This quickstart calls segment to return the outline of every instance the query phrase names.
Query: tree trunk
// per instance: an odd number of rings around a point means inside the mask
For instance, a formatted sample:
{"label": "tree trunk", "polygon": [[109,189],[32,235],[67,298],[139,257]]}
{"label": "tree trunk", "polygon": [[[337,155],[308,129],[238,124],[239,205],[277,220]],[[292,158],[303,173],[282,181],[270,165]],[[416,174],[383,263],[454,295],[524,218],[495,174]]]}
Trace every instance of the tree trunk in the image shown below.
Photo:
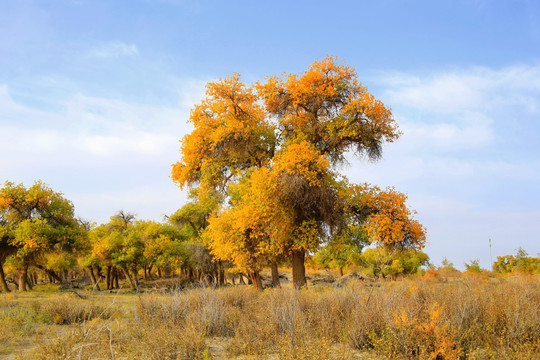
{"label": "tree trunk", "polygon": [[5,274],[3,269],[3,265],[4,264],[0,263],[0,285],[2,289],[3,292],[10,292],[10,291],[9,287],[5,278]]}
{"label": "tree trunk", "polygon": [[162,276],[161,270],[159,266],[158,268],[157,266],[158,278],[161,278]]}
{"label": "tree trunk", "polygon": [[245,283],[244,279],[243,274],[240,274],[239,276],[240,280],[239,278],[239,282],[241,285],[245,285]]}
{"label": "tree trunk", "polygon": [[32,290],[33,289],[33,285],[31,281],[31,275],[27,274],[26,279],[27,286],[29,290]]}
{"label": "tree trunk", "polygon": [[128,270],[122,269],[122,270],[128,281],[132,290],[136,290],[136,287],[130,275]]}
{"label": "tree trunk", "polygon": [[106,276],[106,290],[111,290],[112,288],[112,276],[111,278],[112,272],[112,266],[108,265],[107,267]]}
{"label": "tree trunk", "polygon": [[52,270],[46,268],[41,265],[33,265],[35,266],[39,269],[43,271],[48,275],[51,280],[50,283],[52,283],[55,281],[62,282],[62,279]]}
{"label": "tree trunk", "polygon": [[343,269],[341,266],[339,269],[340,276],[342,277],[344,274]]}
{"label": "tree trunk", "polygon": [[121,288],[119,286],[119,273],[118,268],[115,267],[113,270],[113,288],[117,289]]}
{"label": "tree trunk", "polygon": [[138,288],[139,287],[138,274],[137,270],[134,267],[132,270],[134,281],[136,288]]}
{"label": "tree trunk", "polygon": [[94,270],[92,266],[90,266],[89,269],[89,271],[93,287],[97,290],[100,291],[99,283],[98,282],[94,273]]}
{"label": "tree trunk", "polygon": [[270,265],[271,265],[271,269],[272,283],[274,288],[280,288],[280,282],[279,277],[278,266],[277,262],[273,261]]}
{"label": "tree trunk", "polygon": [[23,264],[22,268],[20,269],[19,276],[19,291],[24,292],[22,291],[27,291],[27,280],[28,264]]}
{"label": "tree trunk", "polygon": [[150,264],[147,270],[148,272],[148,278],[151,279],[152,277],[151,272],[153,268],[153,267],[152,263],[151,266]]}
{"label": "tree trunk", "polygon": [[263,290],[263,287],[261,279],[260,274],[259,272],[250,272],[249,274],[252,283],[256,290]]}
{"label": "tree trunk", "polygon": [[293,285],[297,289],[308,286],[307,285],[305,274],[305,266],[304,262],[305,258],[305,250],[298,250],[292,252],[292,267]]}
{"label": "tree trunk", "polygon": [[218,281],[218,286],[224,286],[225,284],[225,270],[223,265],[221,261],[218,261],[217,263]]}

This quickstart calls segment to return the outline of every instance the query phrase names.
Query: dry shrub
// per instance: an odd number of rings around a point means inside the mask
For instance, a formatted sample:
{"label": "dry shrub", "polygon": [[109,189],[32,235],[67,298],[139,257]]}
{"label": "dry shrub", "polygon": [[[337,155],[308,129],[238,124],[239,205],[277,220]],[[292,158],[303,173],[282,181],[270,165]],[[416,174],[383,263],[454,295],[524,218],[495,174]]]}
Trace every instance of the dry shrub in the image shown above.
{"label": "dry shrub", "polygon": [[14,307],[10,304],[1,308],[0,320],[10,328],[26,323],[53,323],[48,320],[60,313],[57,323],[70,324],[55,327],[65,330],[25,358],[50,359],[128,358],[134,359],[209,359],[218,347],[227,353],[227,358],[294,359],[342,359],[365,358],[365,354],[377,354],[372,358],[401,359],[529,359],[540,358],[540,278],[519,276],[507,279],[487,277],[428,282],[422,279],[371,283],[354,282],[343,288],[317,288],[299,291],[292,289],[268,289],[262,292],[243,287],[216,289],[196,289],[164,295],[144,295],[135,300],[132,311],[125,314],[99,312],[104,307],[87,300],[60,298]]}
{"label": "dry shrub", "polygon": [[37,308],[37,312],[41,313],[48,320],[58,325],[63,325],[75,323],[78,323],[96,318],[106,319],[111,317],[115,310],[110,307],[105,307],[95,301],[90,300],[76,299],[66,296],[61,296],[44,302],[34,303]]}

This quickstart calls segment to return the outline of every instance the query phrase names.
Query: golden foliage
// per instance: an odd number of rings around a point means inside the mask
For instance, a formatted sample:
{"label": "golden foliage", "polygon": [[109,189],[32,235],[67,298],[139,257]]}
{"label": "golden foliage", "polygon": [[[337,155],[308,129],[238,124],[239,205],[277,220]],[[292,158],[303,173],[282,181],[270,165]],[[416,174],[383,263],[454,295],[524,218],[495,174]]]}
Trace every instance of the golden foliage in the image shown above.
{"label": "golden foliage", "polygon": [[346,195],[349,199],[349,205],[352,211],[358,213],[363,224],[363,228],[367,233],[370,241],[375,242],[389,246],[412,247],[422,248],[425,244],[426,238],[426,230],[419,222],[412,217],[416,212],[408,208],[406,204],[407,196],[391,187],[384,190],[368,184],[352,185],[345,188]]}
{"label": "golden foliage", "polygon": [[277,200],[277,180],[275,174],[269,168],[261,168],[256,170],[242,182],[233,186],[231,190],[233,194],[232,207],[224,209],[219,213],[209,219],[209,225],[205,234],[209,241],[212,254],[221,259],[229,260],[239,268],[248,271],[258,271],[268,258],[276,258],[285,252],[290,236],[292,218],[288,212]]}
{"label": "golden foliage", "polygon": [[239,74],[234,74],[227,78],[207,84],[206,99],[192,109],[190,116],[190,121],[194,126],[194,131],[183,138],[181,147],[182,161],[173,165],[172,179],[182,187],[186,185],[192,185],[199,182],[203,185],[217,186],[230,176],[237,175],[240,171],[255,165],[260,165],[273,156],[274,142],[273,127],[268,123],[264,109],[259,105],[257,96],[241,82]]}
{"label": "golden foliage", "polygon": [[359,81],[354,68],[339,63],[337,58],[328,56],[323,60],[314,62],[305,73],[298,74],[285,74],[284,79],[269,76],[266,83],[256,85],[259,92],[264,99],[267,111],[278,118],[285,138],[304,138],[319,149],[323,154],[328,155],[332,162],[342,162],[344,152],[354,149],[373,158],[379,158],[383,141],[392,142],[399,137],[400,133],[390,110],[380,101],[375,99]]}

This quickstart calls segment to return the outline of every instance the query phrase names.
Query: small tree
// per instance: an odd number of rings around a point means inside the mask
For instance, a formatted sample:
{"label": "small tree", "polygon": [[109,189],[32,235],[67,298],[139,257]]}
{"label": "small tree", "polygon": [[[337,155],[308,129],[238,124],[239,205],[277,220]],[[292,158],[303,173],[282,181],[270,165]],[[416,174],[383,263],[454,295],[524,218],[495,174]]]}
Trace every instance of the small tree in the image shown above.
{"label": "small tree", "polygon": [[476,259],[473,259],[468,263],[465,262],[464,265],[466,269],[467,272],[474,273],[478,273],[482,272],[482,270],[480,266],[480,261],[477,257]]}
{"label": "small tree", "polygon": [[9,247],[14,248],[14,261],[17,265],[19,270],[19,291],[26,291],[27,287],[29,266],[38,262],[45,253],[52,251],[69,251],[81,245],[84,235],[84,229],[80,225],[74,215],[74,208],[71,202],[64,198],[62,194],[54,191],[42,182],[38,181],[28,188],[21,184],[6,182],[0,190],[0,210],[3,227],[2,243],[7,241]]}
{"label": "small tree", "polygon": [[389,277],[394,278],[400,275],[416,274],[421,266],[427,266],[429,259],[428,255],[421,251],[413,249],[394,249],[387,247],[377,247],[368,249],[361,255],[359,264],[368,269],[375,276],[379,276],[384,278]]}
{"label": "small tree", "polygon": [[504,273],[508,273],[516,271],[520,272],[533,274],[540,273],[540,257],[529,257],[527,251],[520,247],[516,251],[516,256],[511,255],[499,256],[498,255],[497,260],[493,265],[493,270],[497,272]]}

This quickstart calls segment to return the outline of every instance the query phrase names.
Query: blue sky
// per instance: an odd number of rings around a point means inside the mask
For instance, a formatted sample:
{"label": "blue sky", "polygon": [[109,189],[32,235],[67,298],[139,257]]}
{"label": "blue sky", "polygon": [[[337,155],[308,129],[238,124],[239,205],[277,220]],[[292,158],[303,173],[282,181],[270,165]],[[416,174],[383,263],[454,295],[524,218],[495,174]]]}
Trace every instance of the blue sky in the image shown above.
{"label": "blue sky", "polygon": [[313,1],[187,1],[177,0],[90,1],[82,0],[0,1],[0,180],[29,183],[40,178],[74,202],[78,216],[103,223],[119,209],[138,213],[138,217],[159,220],[185,203],[185,195],[169,180],[170,165],[179,159],[178,140],[191,130],[186,122],[191,107],[203,97],[205,83],[238,71],[248,83],[269,75],[303,71],[315,60],[333,54],[356,68],[361,82],[391,108],[405,135],[396,143],[385,146],[384,159],[376,164],[351,159],[351,165],[343,170],[354,181],[393,186],[409,195],[409,205],[418,211],[417,218],[427,227],[430,239],[426,251],[436,265],[445,256],[461,268],[464,262],[478,257],[483,267],[489,267],[489,237],[493,242],[493,257],[513,253],[521,245],[533,256],[540,252],[540,192],[540,3],[533,1]]}

